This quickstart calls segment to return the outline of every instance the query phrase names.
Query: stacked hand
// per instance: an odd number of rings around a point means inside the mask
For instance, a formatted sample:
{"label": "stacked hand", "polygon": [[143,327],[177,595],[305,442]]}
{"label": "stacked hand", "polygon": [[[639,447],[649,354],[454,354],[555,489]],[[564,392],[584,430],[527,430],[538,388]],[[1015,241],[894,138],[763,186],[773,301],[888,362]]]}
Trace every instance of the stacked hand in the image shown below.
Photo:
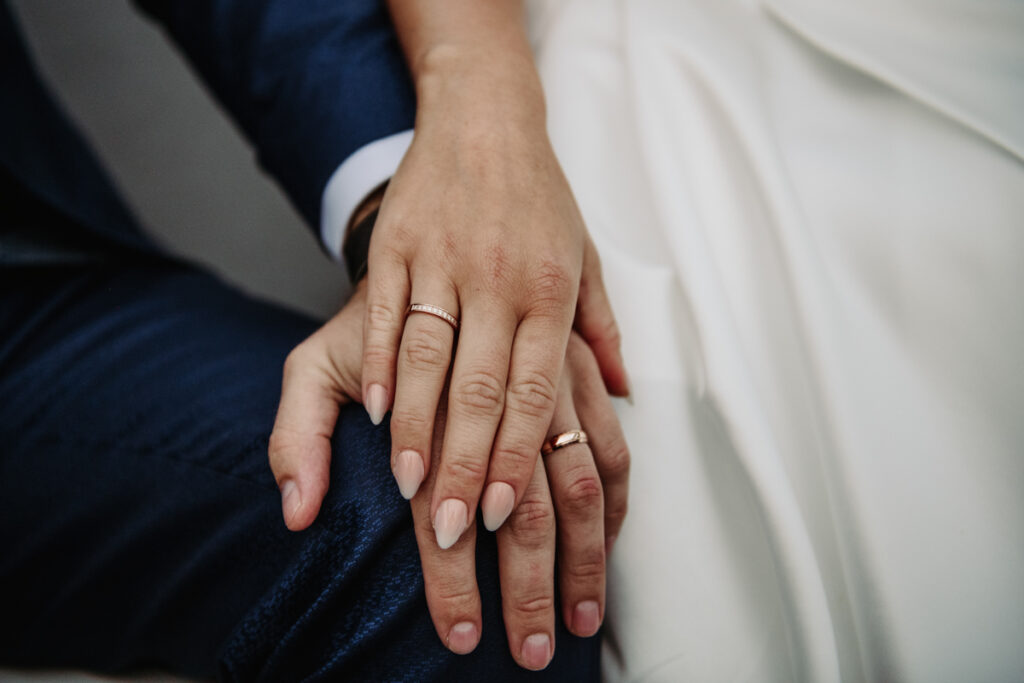
{"label": "stacked hand", "polygon": [[[608,394],[628,394],[616,326],[602,282],[596,253],[546,135],[543,96],[522,27],[521,8],[517,2],[390,0],[391,11],[417,87],[415,139],[384,195],[370,245],[367,277],[345,309],[290,354],[270,451],[271,464],[281,487],[286,524],[297,531],[314,521],[327,487],[330,441],[341,402],[361,399],[375,424],[391,409],[392,468],[401,493],[411,501],[430,611],[441,639],[455,652],[468,652],[478,644],[481,625],[474,559],[477,508],[487,529],[497,532],[504,615],[512,654],[523,667],[545,667],[553,652],[555,557],[564,618],[570,631],[583,637],[596,633],[604,614],[605,556],[625,516],[628,455]],[[583,427],[591,440],[555,450],[542,461],[538,455],[546,438]]]}
{"label": "stacked hand", "polygon": [[[559,449],[536,461],[520,503],[497,533],[502,604],[511,653],[521,665],[532,670],[545,667],[554,651],[554,589],[556,556],[562,615],[570,632],[584,637],[596,633],[604,614],[605,556],[625,516],[629,455],[592,351],[578,335],[572,334],[555,395],[554,419],[545,430],[550,435],[583,426],[591,441]],[[271,439],[270,463],[282,491],[285,522],[293,530],[305,529],[315,519],[328,486],[332,434],[341,405],[360,397],[363,322],[366,305],[366,287],[361,285],[343,310],[291,353],[286,363],[281,403]],[[440,469],[438,458],[431,458],[433,466],[411,504],[424,575],[428,605],[440,639],[456,654],[472,651],[481,637],[481,610],[475,572],[475,526],[471,526],[450,549],[437,545],[430,513],[431,497]],[[438,448],[447,427],[443,408],[436,420],[434,451]]]}

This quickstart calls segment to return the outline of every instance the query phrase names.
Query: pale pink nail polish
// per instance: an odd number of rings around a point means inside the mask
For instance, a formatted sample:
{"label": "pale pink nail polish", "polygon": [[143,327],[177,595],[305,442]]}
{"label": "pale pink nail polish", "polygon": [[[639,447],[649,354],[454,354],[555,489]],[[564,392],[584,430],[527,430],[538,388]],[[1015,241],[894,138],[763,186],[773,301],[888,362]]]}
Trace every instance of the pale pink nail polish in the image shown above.
{"label": "pale pink nail polish", "polygon": [[466,505],[463,501],[456,499],[447,499],[440,504],[434,518],[433,523],[437,544],[442,549],[448,549],[458,540],[466,528],[468,520],[468,510]]}
{"label": "pale pink nail polish", "polygon": [[598,630],[600,626],[600,617],[599,606],[596,601],[581,601],[574,608],[572,623],[574,633],[579,636],[586,637],[594,635]]}
{"label": "pale pink nail polish", "polygon": [[365,407],[373,424],[378,426],[383,419],[387,411],[387,391],[382,385],[374,383],[367,388],[364,401]]}
{"label": "pale pink nail polish", "polygon": [[511,513],[514,503],[514,491],[510,485],[504,482],[494,482],[488,486],[482,498],[481,507],[484,524],[488,531],[495,531],[501,526]]}
{"label": "pale pink nail polish", "polygon": [[424,468],[422,458],[416,451],[406,450],[399,453],[395,461],[394,475],[402,496],[409,501],[414,497],[424,477]]}
{"label": "pale pink nail polish", "polygon": [[525,667],[532,670],[540,670],[546,667],[550,660],[551,656],[550,637],[546,634],[539,633],[528,636],[524,641],[522,646],[521,655]]}
{"label": "pale pink nail polish", "polygon": [[474,650],[479,641],[478,631],[475,624],[468,622],[460,622],[452,627],[449,632],[446,643],[448,648],[453,652],[457,654],[467,654]]}

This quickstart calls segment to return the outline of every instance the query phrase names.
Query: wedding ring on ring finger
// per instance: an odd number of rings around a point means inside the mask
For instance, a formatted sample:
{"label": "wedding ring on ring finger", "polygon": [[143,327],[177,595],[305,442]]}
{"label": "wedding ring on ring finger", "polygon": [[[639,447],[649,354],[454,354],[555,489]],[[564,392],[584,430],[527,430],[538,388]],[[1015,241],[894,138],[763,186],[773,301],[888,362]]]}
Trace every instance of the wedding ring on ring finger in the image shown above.
{"label": "wedding ring on ring finger", "polygon": [[549,455],[555,451],[577,443],[582,444],[588,443],[588,438],[586,432],[581,429],[577,429],[564,432],[556,435],[548,439],[544,444],[541,450],[541,454],[545,456]]}
{"label": "wedding ring on ring finger", "polygon": [[453,329],[457,331],[459,327],[459,322],[457,318],[448,311],[441,307],[429,304],[419,303],[413,303],[408,306],[407,316],[413,313],[425,313],[440,318],[449,324]]}

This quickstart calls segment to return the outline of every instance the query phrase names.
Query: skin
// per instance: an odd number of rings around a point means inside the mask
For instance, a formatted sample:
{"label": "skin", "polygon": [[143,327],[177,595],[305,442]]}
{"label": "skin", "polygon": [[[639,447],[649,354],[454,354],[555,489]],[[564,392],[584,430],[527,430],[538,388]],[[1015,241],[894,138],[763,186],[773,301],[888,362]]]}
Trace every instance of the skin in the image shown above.
{"label": "skin", "polygon": [[[605,559],[626,515],[629,454],[592,350],[575,332],[569,341],[548,434],[552,435],[582,426],[590,434],[590,443],[565,447],[537,461],[520,503],[497,533],[504,622],[511,654],[522,667],[535,670],[546,667],[554,652],[555,584],[558,580],[563,618],[570,632],[585,637],[596,633],[605,614]],[[344,309],[290,353],[285,365],[281,402],[270,441],[269,462],[281,489],[284,520],[291,530],[305,529],[315,520],[329,484],[330,441],[341,405],[360,397],[363,325],[367,287],[363,282]],[[445,550],[436,543],[430,507],[442,463],[436,456],[424,484],[410,502],[422,566],[427,602],[438,636],[450,650],[460,655],[474,650],[482,634],[481,606],[475,571],[476,526],[472,527]],[[433,450],[440,449],[449,423],[443,407],[436,417]]]}
{"label": "skin", "polygon": [[[370,245],[361,396],[375,424],[391,409],[392,467],[404,496],[411,497],[432,467],[433,428],[439,407],[447,408],[446,426],[430,511],[439,546],[447,547],[473,526],[478,507],[489,530],[498,529],[521,501],[532,481],[539,451],[553,417],[566,349],[573,326],[593,351],[608,390],[617,395],[629,393],[616,326],[601,279],[598,259],[576,204],[547,137],[543,94],[524,31],[522,3],[505,0],[483,3],[472,0],[394,0],[388,3],[417,88],[415,139],[387,189]],[[409,303],[427,303],[444,308],[460,319],[459,337],[445,321],[427,314],[406,315]]]}
{"label": "skin", "polygon": [[[563,614],[570,632],[586,637],[595,633],[604,615],[605,556],[625,516],[628,453],[607,394],[628,395],[617,328],[601,278],[598,257],[546,134],[544,98],[525,34],[522,3],[511,0],[389,0],[389,7],[417,89],[415,139],[384,194],[370,246],[367,279],[343,311],[291,353],[285,366],[282,398],[270,446],[270,462],[280,487],[288,528],[302,530],[314,521],[328,485],[330,442],[340,403],[361,399],[375,424],[391,409],[392,469],[402,494],[411,501],[430,611],[440,639],[455,653],[470,652],[480,639],[480,604],[473,559],[478,508],[488,529],[497,532],[504,615],[511,653],[524,668],[543,668],[553,655],[554,583],[559,582]],[[567,447],[541,460],[538,453],[546,437],[581,426],[591,434],[591,444]],[[460,319],[458,334],[447,322],[428,314],[407,315],[410,302],[440,306]]]}

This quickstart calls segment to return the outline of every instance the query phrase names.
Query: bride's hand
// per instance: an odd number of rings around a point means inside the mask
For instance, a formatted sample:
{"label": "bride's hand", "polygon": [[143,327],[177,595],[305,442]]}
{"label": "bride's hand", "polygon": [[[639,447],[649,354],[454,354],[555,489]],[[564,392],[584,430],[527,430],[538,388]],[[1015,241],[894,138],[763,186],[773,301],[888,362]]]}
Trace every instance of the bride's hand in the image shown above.
{"label": "bride's hand", "polygon": [[[602,284],[597,256],[546,134],[543,95],[517,15],[494,18],[497,44],[480,46],[473,42],[432,44],[428,34],[440,18],[415,16],[416,36],[407,50],[417,88],[417,117],[414,140],[384,196],[370,245],[362,385],[364,403],[376,423],[390,407],[395,475],[403,495],[411,498],[429,469],[433,426],[443,387],[448,383],[447,424],[430,512],[439,546],[448,548],[472,525],[479,505],[487,529],[498,529],[522,498],[533,475],[538,452],[555,409],[557,382],[573,321],[596,353],[610,391],[623,395],[627,390],[614,319]],[[459,320],[458,333],[439,316],[407,312],[411,303],[442,308]],[[508,13],[509,3],[469,3],[465,11]],[[391,3],[403,41],[410,32],[395,6],[407,12],[414,3]]]}

